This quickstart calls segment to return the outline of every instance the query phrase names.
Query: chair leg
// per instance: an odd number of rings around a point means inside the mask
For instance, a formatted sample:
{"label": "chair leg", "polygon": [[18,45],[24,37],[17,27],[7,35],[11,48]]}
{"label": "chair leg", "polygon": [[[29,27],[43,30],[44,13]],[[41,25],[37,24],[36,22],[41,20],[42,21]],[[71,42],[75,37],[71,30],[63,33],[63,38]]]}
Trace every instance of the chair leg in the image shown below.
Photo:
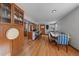
{"label": "chair leg", "polygon": [[49,40],[49,35],[48,38]]}
{"label": "chair leg", "polygon": [[50,38],[49,41],[50,43]]}
{"label": "chair leg", "polygon": [[56,47],[57,45],[57,43],[55,42]]}
{"label": "chair leg", "polygon": [[58,52],[59,50],[59,45],[57,45],[58,47]]}
{"label": "chair leg", "polygon": [[66,45],[66,52],[68,52],[68,45]]}

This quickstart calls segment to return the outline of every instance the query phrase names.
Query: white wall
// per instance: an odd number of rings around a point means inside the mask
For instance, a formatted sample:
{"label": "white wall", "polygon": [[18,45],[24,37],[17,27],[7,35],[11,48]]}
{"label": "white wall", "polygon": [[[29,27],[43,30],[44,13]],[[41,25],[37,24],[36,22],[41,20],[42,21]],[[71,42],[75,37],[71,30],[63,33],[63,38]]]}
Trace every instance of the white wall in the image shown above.
{"label": "white wall", "polygon": [[77,8],[72,11],[72,12],[67,15],[62,19],[58,22],[59,27],[58,25],[59,32],[60,31],[67,33],[70,33],[71,35],[71,40],[70,44],[74,47],[79,50],[79,7],[77,7]]}

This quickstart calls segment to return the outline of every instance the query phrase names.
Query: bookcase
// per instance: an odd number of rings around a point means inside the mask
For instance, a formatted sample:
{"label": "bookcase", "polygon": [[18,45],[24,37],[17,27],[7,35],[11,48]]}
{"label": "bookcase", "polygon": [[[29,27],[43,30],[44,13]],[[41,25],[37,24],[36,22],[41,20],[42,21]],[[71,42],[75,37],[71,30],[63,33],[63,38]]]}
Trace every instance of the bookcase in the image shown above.
{"label": "bookcase", "polygon": [[[0,42],[3,42],[5,44],[9,44],[10,46],[10,51],[11,55],[16,55],[21,52],[24,44],[24,11],[19,7],[15,4],[13,3],[0,3],[0,35],[3,35],[1,36],[0,37]],[[6,36],[6,32],[11,28],[16,28],[19,32],[19,36],[13,40],[9,40]]]}

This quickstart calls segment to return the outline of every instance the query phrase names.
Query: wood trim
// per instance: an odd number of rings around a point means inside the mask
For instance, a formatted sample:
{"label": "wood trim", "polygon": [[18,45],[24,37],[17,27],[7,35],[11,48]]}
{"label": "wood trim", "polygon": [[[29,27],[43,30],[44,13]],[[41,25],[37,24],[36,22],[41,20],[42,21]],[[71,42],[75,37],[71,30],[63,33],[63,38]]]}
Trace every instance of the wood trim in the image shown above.
{"label": "wood trim", "polygon": [[75,50],[79,52],[79,50],[74,47],[70,44],[68,45],[70,46]]}
{"label": "wood trim", "polygon": [[11,24],[14,24],[14,4],[12,4],[11,7]]}

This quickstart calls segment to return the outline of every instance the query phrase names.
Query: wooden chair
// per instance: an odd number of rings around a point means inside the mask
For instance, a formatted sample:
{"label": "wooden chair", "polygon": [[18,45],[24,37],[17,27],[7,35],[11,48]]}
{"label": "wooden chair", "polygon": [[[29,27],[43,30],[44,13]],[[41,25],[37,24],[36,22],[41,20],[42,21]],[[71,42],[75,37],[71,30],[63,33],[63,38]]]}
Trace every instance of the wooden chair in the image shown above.
{"label": "wooden chair", "polygon": [[68,35],[64,33],[60,33],[57,40],[56,41],[56,42],[58,46],[58,51],[59,49],[60,44],[62,46],[66,46],[66,53],[68,51],[68,47],[69,41]]}
{"label": "wooden chair", "polygon": [[52,36],[50,32],[48,35],[48,38],[50,43],[54,42],[55,44],[55,39],[56,41],[57,37]]}

